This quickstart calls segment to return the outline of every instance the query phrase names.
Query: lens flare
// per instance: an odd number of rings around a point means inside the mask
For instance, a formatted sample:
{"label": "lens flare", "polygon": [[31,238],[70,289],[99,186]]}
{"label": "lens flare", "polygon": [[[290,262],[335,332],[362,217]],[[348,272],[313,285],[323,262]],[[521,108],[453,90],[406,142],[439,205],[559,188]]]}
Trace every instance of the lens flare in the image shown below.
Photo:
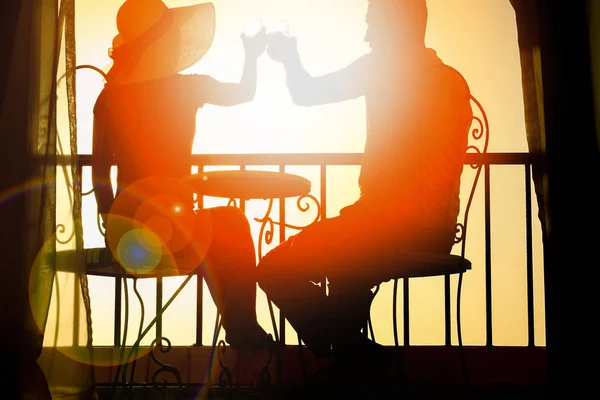
{"label": "lens flare", "polygon": [[[29,302],[34,320],[39,331],[45,334],[45,338],[59,355],[63,356],[82,364],[100,367],[111,367],[136,360],[146,355],[151,349],[146,346],[140,347],[135,350],[130,346],[124,348],[120,346],[89,349],[86,345],[85,324],[85,318],[81,319],[78,326],[73,325],[73,316],[78,312],[83,312],[82,296],[74,295],[74,290],[81,290],[79,278],[84,269],[80,263],[85,262],[84,258],[78,257],[74,249],[56,250],[57,236],[53,235],[47,239],[38,252],[34,260],[29,278]],[[76,336],[79,342],[72,342]],[[73,334],[79,331],[79,335]]]}
{"label": "lens flare", "polygon": [[124,234],[120,239],[117,246],[116,258],[125,270],[135,275],[146,274],[151,273],[159,264],[162,258],[162,243],[158,236],[150,229],[134,229]]}
{"label": "lens flare", "polygon": [[168,243],[173,236],[174,232],[172,224],[168,219],[160,216],[152,216],[144,221],[144,225],[151,230],[153,234],[157,236],[163,243]]}
{"label": "lens flare", "polygon": [[171,254],[178,252],[190,242],[194,228],[194,212],[190,205],[185,207],[181,198],[175,194],[161,194],[150,197],[142,202],[137,208],[133,217],[135,223],[143,224],[153,230],[156,235],[161,239]]}
{"label": "lens flare", "polygon": [[167,177],[151,177],[136,182],[118,194],[110,210],[106,228],[107,242],[114,257],[131,274],[138,277],[184,275],[196,270],[206,256],[212,240],[212,221],[209,214],[197,215],[193,209],[193,191],[189,185]]}

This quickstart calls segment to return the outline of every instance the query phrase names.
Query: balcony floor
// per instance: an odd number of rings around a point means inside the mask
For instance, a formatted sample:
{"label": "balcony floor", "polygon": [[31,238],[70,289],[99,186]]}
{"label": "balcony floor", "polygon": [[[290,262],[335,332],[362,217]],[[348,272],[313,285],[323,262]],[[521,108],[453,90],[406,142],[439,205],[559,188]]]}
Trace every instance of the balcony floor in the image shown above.
{"label": "balcony floor", "polygon": [[[493,346],[465,347],[464,352],[470,386],[466,387],[459,356],[459,349],[454,346],[410,346],[398,348],[401,355],[397,370],[392,364],[367,380],[365,373],[374,371],[373,366],[366,366],[367,369],[348,369],[354,378],[345,375],[336,379],[327,373],[314,375],[314,371],[323,369],[327,371],[327,364],[308,356],[301,360],[298,346],[287,345],[282,350],[280,364],[274,359],[269,369],[270,384],[259,390],[260,370],[252,370],[245,378],[233,376],[233,382],[240,385],[232,388],[218,387],[221,370],[218,366],[211,372],[212,387],[204,386],[208,364],[209,346],[173,347],[170,352],[161,355],[163,363],[177,367],[182,384],[180,391],[174,375],[163,370],[161,374],[157,366],[147,355],[137,360],[133,387],[117,385],[113,391],[112,383],[118,371],[115,367],[95,367],[96,388],[99,400],[108,399],[258,399],[379,399],[412,398],[488,399],[518,397],[534,395],[537,399],[546,392],[546,350],[541,347],[497,347]],[[45,348],[40,361],[46,362],[50,359],[59,365],[63,362],[75,369],[77,365],[55,348]],[[118,352],[118,347],[97,348],[97,355],[107,352]],[[155,387],[145,382],[151,382],[154,376],[160,386],[165,378],[168,382],[166,387]],[[224,359],[225,365],[234,366],[233,360]],[[61,376],[68,376],[69,368],[65,368]],[[259,367],[263,365],[260,359]],[[134,371],[130,368],[128,374]]]}
{"label": "balcony floor", "polygon": [[389,399],[410,398],[427,399],[431,398],[456,399],[504,399],[512,397],[521,398],[544,398],[545,388],[540,386],[524,387],[480,387],[467,389],[460,387],[406,386],[380,382],[366,385],[352,383],[340,384],[327,383],[315,384],[305,384],[297,386],[287,386],[266,388],[261,391],[255,387],[238,387],[233,389],[213,387],[211,393],[202,395],[202,386],[186,386],[180,391],[175,387],[162,388],[144,387],[134,387],[126,397],[124,390],[118,388],[111,397],[111,386],[98,386],[98,400],[119,399],[171,399],[186,400],[196,399],[219,400],[251,399],[274,400],[294,400],[313,399],[317,400],[348,399]]}

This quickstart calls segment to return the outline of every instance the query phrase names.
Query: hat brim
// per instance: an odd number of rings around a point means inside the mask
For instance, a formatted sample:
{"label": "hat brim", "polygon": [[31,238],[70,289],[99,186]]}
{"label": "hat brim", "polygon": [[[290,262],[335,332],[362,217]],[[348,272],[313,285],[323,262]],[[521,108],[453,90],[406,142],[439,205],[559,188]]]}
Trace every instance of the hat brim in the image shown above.
{"label": "hat brim", "polygon": [[123,84],[163,78],[174,74],[190,67],[199,61],[208,51],[213,43],[216,23],[214,3],[208,2],[194,5],[170,8],[166,12],[171,13],[172,23],[162,36],[145,48],[138,63],[127,75],[118,72],[114,78],[118,83]]}

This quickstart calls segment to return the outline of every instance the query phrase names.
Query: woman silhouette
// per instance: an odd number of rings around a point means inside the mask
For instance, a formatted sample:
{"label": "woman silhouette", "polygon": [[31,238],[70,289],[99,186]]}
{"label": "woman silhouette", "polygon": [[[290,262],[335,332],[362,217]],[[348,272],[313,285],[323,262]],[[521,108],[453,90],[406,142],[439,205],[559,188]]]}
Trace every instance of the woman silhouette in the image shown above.
{"label": "woman silhouette", "polygon": [[[104,88],[98,97],[94,109],[92,179],[99,212],[106,229],[107,244],[121,265],[131,274],[137,276],[158,276],[199,272],[205,279],[222,317],[228,344],[239,349],[260,349],[270,344],[272,339],[257,322],[255,309],[256,287],[256,256],[248,222],[243,212],[233,206],[194,210],[192,190],[180,182],[191,173],[192,144],[195,135],[197,110],[205,104],[231,106],[253,100],[256,88],[257,60],[266,48],[266,34],[263,30],[253,37],[242,36],[245,58],[241,80],[237,83],[223,83],[207,75],[178,73],[199,61],[212,45],[215,29],[215,11],[212,2],[183,7],[169,8],[160,0],[126,0],[117,13],[118,34],[114,39],[110,54],[114,61]],[[115,196],[110,183],[110,167],[116,164],[118,173]]]}

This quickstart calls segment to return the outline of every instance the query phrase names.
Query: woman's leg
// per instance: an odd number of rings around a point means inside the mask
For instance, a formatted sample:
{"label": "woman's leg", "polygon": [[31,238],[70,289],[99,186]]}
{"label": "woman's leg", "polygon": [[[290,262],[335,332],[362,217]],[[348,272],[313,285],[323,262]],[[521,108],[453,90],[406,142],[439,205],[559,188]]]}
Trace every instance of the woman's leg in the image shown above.
{"label": "woman's leg", "polygon": [[218,207],[209,209],[199,210],[197,218],[199,224],[203,224],[208,215],[212,226],[212,238],[208,252],[200,269],[218,309],[221,313],[227,341],[232,347],[245,348],[261,348],[268,344],[269,337],[262,327],[258,324],[256,314],[256,260],[254,244],[247,218],[241,210],[235,207]]}

